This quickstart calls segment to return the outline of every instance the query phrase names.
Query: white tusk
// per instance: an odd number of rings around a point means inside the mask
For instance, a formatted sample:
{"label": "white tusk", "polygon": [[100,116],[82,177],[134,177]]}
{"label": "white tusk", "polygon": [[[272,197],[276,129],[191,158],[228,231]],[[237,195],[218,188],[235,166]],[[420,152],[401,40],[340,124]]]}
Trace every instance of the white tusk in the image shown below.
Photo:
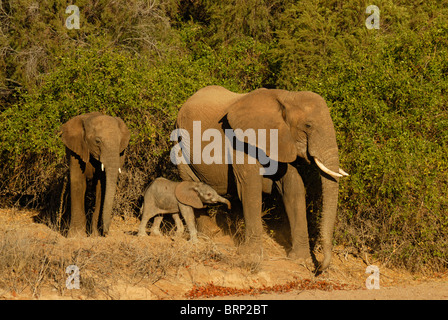
{"label": "white tusk", "polygon": [[315,156],[314,159],[319,168],[324,172],[331,176],[335,178],[339,178],[344,176],[343,175],[339,173],[334,172],[326,167],[325,166],[322,162],[320,162]]}
{"label": "white tusk", "polygon": [[118,170],[120,174],[122,173],[121,168],[118,169]]}
{"label": "white tusk", "polygon": [[339,173],[343,175],[344,176],[349,176],[349,174],[343,170],[344,169],[339,168]]}
{"label": "white tusk", "polygon": [[101,163],[101,170],[104,171],[104,165],[105,164]]}

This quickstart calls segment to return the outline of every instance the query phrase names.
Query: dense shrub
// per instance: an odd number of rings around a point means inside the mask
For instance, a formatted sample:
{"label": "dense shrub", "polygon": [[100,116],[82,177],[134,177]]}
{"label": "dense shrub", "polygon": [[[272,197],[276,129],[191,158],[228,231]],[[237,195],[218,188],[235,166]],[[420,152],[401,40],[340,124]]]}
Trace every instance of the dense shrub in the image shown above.
{"label": "dense shrub", "polygon": [[[447,267],[448,227],[447,205],[448,167],[447,147],[448,139],[448,36],[447,10],[437,11],[433,1],[419,7],[396,5],[384,1],[380,30],[369,30],[363,26],[365,17],[364,6],[354,6],[355,2],[345,2],[343,6],[331,8],[309,3],[309,7],[300,5],[292,5],[286,10],[278,33],[279,44],[274,53],[281,62],[279,85],[294,90],[310,90],[319,93],[328,101],[338,134],[342,166],[351,173],[351,177],[342,181],[339,221],[337,232],[338,242],[349,243],[374,253],[384,261],[403,265],[412,269],[425,265]],[[299,21],[295,28],[289,28],[293,21]],[[350,21],[358,21],[354,26]]]}
{"label": "dense shrub", "polygon": [[218,2],[199,0],[150,2],[146,1],[77,1],[81,14],[81,30],[67,30],[64,26],[66,1],[42,1],[19,0],[1,2],[0,76],[0,195],[4,201],[27,199],[19,203],[41,207],[49,198],[58,200],[67,168],[64,159],[64,147],[58,135],[60,125],[74,115],[95,110],[122,117],[132,131],[125,172],[120,181],[117,209],[124,214],[135,211],[138,197],[143,188],[154,176],[163,175],[177,178],[175,169],[169,162],[170,134],[180,105],[198,89],[211,84],[223,85],[231,90],[242,92],[265,86],[294,90],[312,90],[322,95],[327,101],[336,127],[342,165],[352,176],[341,181],[339,213],[335,242],[373,253],[382,261],[416,270],[424,268],[443,269],[448,268],[448,201],[446,195],[448,188],[448,59],[448,9],[437,1],[379,1],[375,4],[381,9],[379,30],[365,28],[367,1],[305,0],[300,2],[252,0],[247,2],[228,0]]}
{"label": "dense shrub", "polygon": [[[206,45],[195,49],[192,55],[186,55],[179,49],[164,53],[165,57],[156,59],[123,51],[94,48],[80,48],[63,56],[57,57],[58,68],[44,77],[38,93],[24,93],[20,102],[12,105],[0,115],[0,141],[2,145],[2,196],[26,196],[26,203],[41,204],[48,192],[54,192],[52,185],[65,174],[65,150],[59,135],[60,126],[75,115],[93,111],[121,117],[128,125],[132,134],[128,150],[127,171],[122,181],[127,191],[119,196],[119,208],[128,213],[133,211],[145,184],[149,183],[153,177],[162,174],[173,177],[173,167],[169,160],[170,143],[169,136],[173,128],[178,109],[183,102],[196,91],[207,85],[220,84],[236,91],[262,86],[258,70],[263,69],[256,59],[260,53],[249,38],[229,50],[215,50]],[[187,28],[183,34],[187,41],[191,30]]]}

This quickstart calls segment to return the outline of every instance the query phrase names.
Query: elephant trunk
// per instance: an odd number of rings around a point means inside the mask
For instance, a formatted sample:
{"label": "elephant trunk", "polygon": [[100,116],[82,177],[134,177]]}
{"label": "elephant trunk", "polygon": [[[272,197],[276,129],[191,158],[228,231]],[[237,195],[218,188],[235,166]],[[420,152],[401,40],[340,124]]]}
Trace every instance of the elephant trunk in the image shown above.
{"label": "elephant trunk", "polygon": [[208,203],[212,203],[214,204],[220,202],[218,203],[222,203],[226,204],[229,210],[231,209],[231,204],[229,200],[217,194],[216,194],[209,200],[205,202]]}
{"label": "elephant trunk", "polygon": [[[325,172],[321,172],[322,198],[322,212],[321,235],[322,244],[324,256],[324,259],[319,268],[321,270],[326,269],[330,264],[332,256],[332,249],[333,235],[337,212],[338,198],[338,183],[339,178]],[[339,172],[339,163],[337,149],[332,149],[334,150],[326,154],[325,161],[325,167],[334,172]]]}
{"label": "elephant trunk", "polygon": [[103,201],[102,216],[102,233],[105,237],[109,231],[112,215],[112,211],[114,199],[116,191],[119,171],[120,167],[118,154],[117,152],[117,156],[112,158],[112,160],[106,158],[102,164],[105,170],[105,189]]}
{"label": "elephant trunk", "polygon": [[231,209],[231,204],[229,200],[221,196],[219,196],[218,201],[222,203],[226,204],[229,210]]}

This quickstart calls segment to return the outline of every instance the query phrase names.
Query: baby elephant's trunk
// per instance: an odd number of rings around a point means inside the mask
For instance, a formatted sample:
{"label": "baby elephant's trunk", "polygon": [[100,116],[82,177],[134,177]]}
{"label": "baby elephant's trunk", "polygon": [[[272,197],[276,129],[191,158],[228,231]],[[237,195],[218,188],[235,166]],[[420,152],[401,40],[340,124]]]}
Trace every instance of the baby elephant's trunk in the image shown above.
{"label": "baby elephant's trunk", "polygon": [[223,197],[218,195],[217,202],[220,202],[226,204],[229,210],[231,209],[231,204],[229,200]]}

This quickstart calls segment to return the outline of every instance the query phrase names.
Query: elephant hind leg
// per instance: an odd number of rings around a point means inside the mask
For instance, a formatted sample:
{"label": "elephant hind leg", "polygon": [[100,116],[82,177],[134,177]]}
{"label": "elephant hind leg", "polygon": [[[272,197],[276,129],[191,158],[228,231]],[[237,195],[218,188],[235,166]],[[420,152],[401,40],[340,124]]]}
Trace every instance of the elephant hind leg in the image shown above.
{"label": "elephant hind leg", "polygon": [[[163,215],[158,215],[154,220],[150,230],[150,235],[155,236],[159,236],[161,235],[160,226],[163,219]],[[176,236],[180,237],[182,236],[184,232],[184,228],[182,220],[180,218],[179,214],[175,213],[177,214],[173,214],[173,218],[175,222],[176,226]]]}
{"label": "elephant hind leg", "polygon": [[178,168],[179,174],[182,180],[185,181],[194,181],[198,182],[200,181],[189,166],[190,165],[186,164],[180,163],[179,165],[178,163]]}
{"label": "elephant hind leg", "polygon": [[[139,227],[138,232],[138,236],[146,236],[146,226],[149,220],[157,214],[156,210],[151,205],[145,201],[145,202],[142,207],[142,218]],[[161,221],[161,219],[160,218],[159,225]],[[159,217],[155,218],[158,219]]]}
{"label": "elephant hind leg", "polygon": [[150,235],[153,236],[159,236],[161,235],[160,228],[161,223],[163,219],[163,217],[164,216],[160,215],[156,217],[155,217],[154,221],[150,230]]}

